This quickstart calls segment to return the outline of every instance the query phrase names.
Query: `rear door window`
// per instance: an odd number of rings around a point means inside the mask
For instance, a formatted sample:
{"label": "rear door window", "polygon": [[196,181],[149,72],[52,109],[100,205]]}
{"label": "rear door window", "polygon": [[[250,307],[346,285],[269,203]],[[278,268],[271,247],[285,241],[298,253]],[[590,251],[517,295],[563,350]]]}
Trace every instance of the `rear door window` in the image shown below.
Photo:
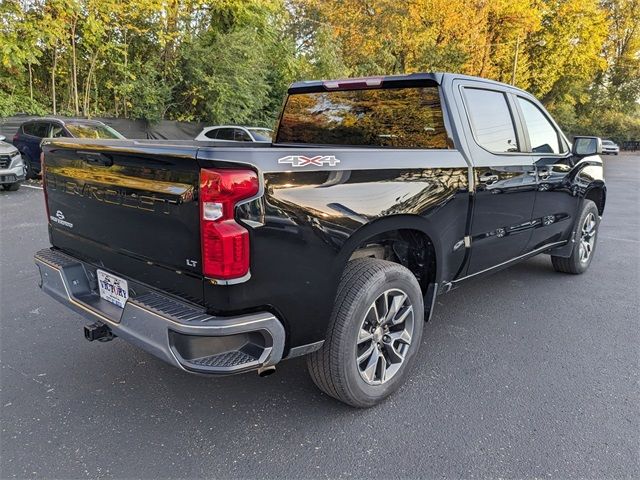
{"label": "rear door window", "polygon": [[448,148],[448,135],[445,128],[438,86],[416,87],[347,90],[292,94],[287,99],[277,134],[276,143],[390,147],[395,148],[444,149]]}
{"label": "rear door window", "polygon": [[50,129],[50,123],[46,122],[37,122],[33,124],[35,125],[34,126],[32,135],[42,138],[46,137],[49,135]]}
{"label": "rear door window", "polygon": [[217,134],[219,131],[219,129],[214,129],[207,131],[205,134],[206,137],[211,139],[215,139]]}
{"label": "rear door window", "polygon": [[538,107],[528,100],[521,97],[517,97],[518,102],[523,116],[528,133],[532,152],[535,153],[562,153],[564,150],[560,142],[558,133],[556,129]]}
{"label": "rear door window", "polygon": [[237,141],[249,142],[253,141],[252,139],[247,132],[241,129],[235,129],[234,134],[234,139]]}
{"label": "rear door window", "polygon": [[464,87],[464,96],[466,108],[474,136],[478,144],[485,149],[494,153],[511,153],[520,151],[512,116],[505,94],[499,91]]}
{"label": "rear door window", "polygon": [[31,123],[23,125],[22,130],[24,134],[35,136],[36,134],[35,135],[36,124],[34,123]]}
{"label": "rear door window", "polygon": [[216,139],[221,140],[229,140],[233,141],[234,139],[234,129],[230,128],[223,128],[218,130],[218,133]]}

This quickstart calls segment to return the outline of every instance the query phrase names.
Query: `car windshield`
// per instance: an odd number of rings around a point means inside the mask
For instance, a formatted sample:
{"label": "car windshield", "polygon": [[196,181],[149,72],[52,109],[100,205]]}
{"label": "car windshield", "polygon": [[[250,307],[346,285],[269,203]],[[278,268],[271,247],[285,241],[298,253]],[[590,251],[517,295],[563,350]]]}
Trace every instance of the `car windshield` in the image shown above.
{"label": "car windshield", "polygon": [[112,139],[122,139],[125,137],[112,128],[104,124],[82,123],[69,123],[65,125],[67,129],[74,137],[81,138]]}
{"label": "car windshield", "polygon": [[606,145],[613,145],[614,143],[612,141],[608,140],[603,140],[603,142],[602,143]]}
{"label": "car windshield", "polygon": [[273,133],[272,130],[264,128],[250,128],[248,129],[256,141],[264,141],[271,142]]}

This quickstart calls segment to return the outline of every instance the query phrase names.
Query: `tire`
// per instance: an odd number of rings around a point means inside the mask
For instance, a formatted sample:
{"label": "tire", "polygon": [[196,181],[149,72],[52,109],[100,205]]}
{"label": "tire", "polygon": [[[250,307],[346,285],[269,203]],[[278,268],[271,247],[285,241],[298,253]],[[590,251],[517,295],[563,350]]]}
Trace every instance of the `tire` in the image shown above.
{"label": "tire", "polygon": [[424,319],[423,295],[415,277],[407,268],[395,263],[369,258],[360,258],[348,263],[343,273],[337,292],[334,308],[323,347],[307,357],[307,365],[311,378],[321,391],[351,406],[362,408],[374,406],[396,391],[404,381],[414,361],[421,342]]}
{"label": "tire", "polygon": [[33,179],[35,178],[35,174],[33,171],[30,160],[29,160],[27,155],[23,154],[23,158],[25,167],[25,179],[28,180]]}
{"label": "tire", "polygon": [[16,183],[6,184],[4,185],[4,189],[8,191],[15,191],[19,190],[20,186],[20,183],[18,182],[14,182]]}
{"label": "tire", "polygon": [[574,232],[573,247],[571,254],[568,258],[551,256],[553,268],[558,272],[574,274],[582,274],[587,270],[594,256],[597,242],[597,233],[600,221],[598,209],[593,201],[584,199],[583,203],[582,212],[578,219],[576,231]]}

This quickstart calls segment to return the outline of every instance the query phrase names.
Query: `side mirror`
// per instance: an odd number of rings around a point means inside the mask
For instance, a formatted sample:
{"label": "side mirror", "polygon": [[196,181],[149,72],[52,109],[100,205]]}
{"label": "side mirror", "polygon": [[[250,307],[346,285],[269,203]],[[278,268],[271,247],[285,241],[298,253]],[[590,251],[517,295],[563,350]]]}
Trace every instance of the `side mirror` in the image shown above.
{"label": "side mirror", "polygon": [[575,136],[572,147],[572,152],[574,155],[583,157],[593,155],[602,154],[602,142],[601,138],[597,137],[585,136]]}
{"label": "side mirror", "polygon": [[0,135],[0,142],[6,140],[6,137],[2,135]]}

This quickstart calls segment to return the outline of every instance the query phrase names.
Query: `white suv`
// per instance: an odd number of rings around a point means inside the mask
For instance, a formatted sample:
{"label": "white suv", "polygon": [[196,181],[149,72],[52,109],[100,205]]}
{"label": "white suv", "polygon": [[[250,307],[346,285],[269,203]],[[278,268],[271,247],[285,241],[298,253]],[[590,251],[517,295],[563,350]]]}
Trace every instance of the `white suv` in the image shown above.
{"label": "white suv", "polygon": [[620,150],[619,146],[612,141],[610,140],[602,140],[602,153],[607,155],[609,154],[618,155]]}
{"label": "white suv", "polygon": [[14,146],[8,143],[4,142],[5,137],[0,135],[0,185],[6,190],[14,191],[19,189],[21,182],[25,180],[25,166],[20,153]]}
{"label": "white suv", "polygon": [[229,126],[216,126],[212,127],[205,127],[194,140],[203,141],[238,142],[252,142],[271,143],[273,133],[272,129],[257,127]]}

